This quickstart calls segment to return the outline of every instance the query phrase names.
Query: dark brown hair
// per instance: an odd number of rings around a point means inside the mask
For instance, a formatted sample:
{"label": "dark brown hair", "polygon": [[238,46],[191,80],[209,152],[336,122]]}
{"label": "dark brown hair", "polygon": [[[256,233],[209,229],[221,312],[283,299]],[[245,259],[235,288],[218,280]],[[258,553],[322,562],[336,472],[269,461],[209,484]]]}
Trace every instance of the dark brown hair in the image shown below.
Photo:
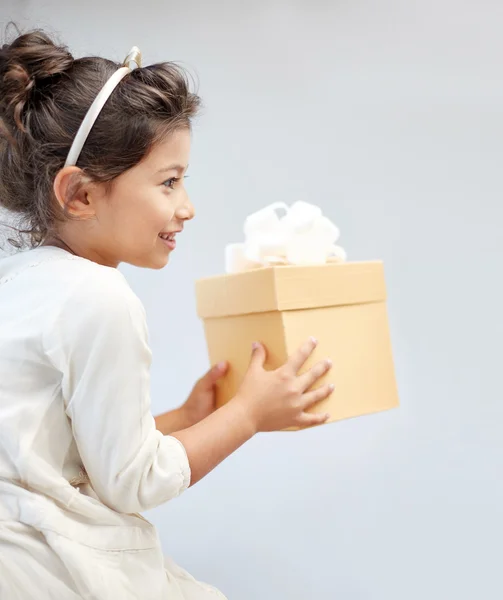
{"label": "dark brown hair", "polygon": [[[18,230],[28,235],[30,245],[39,245],[65,216],[55,199],[52,186],[56,174],[63,166],[75,135],[88,109],[104,84],[120,65],[110,60],[97,57],[74,59],[66,47],[57,44],[43,31],[33,31],[17,37],[12,43],[3,45],[0,50],[0,205],[19,216],[21,223]],[[179,128],[188,128],[199,107],[199,97],[191,91],[187,74],[173,63],[165,62],[134,70],[124,78],[114,91],[97,119],[80,155],[77,164],[92,181],[108,183],[141,161],[160,138]]]}

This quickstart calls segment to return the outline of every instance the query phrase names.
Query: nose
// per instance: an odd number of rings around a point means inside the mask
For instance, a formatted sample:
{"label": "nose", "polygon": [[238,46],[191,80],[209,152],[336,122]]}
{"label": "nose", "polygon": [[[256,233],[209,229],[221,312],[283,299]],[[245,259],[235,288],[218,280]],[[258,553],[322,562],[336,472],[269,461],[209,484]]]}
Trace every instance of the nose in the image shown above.
{"label": "nose", "polygon": [[181,220],[185,221],[186,220],[191,220],[195,215],[195,210],[187,194],[183,203],[180,204],[175,213],[176,217]]}

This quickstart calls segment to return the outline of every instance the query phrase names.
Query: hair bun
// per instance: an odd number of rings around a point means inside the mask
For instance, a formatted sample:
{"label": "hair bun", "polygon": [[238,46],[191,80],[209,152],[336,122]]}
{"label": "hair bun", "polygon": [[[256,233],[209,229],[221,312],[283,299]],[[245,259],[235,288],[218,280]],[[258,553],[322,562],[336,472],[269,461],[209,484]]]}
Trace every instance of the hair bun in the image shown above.
{"label": "hair bun", "polygon": [[45,34],[39,30],[18,36],[12,44],[4,44],[0,50],[0,116],[12,125],[24,131],[23,117],[26,106],[32,97],[33,91],[50,79],[63,74],[73,66],[73,57],[65,46],[58,46]]}

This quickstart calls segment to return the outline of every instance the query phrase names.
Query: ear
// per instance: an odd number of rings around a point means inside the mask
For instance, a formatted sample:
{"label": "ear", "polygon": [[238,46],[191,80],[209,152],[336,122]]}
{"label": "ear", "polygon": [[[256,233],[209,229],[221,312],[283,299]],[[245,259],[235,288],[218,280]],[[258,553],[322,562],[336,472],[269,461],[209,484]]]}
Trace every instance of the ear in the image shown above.
{"label": "ear", "polygon": [[95,216],[95,208],[93,204],[91,191],[95,188],[90,180],[81,169],[75,166],[69,166],[61,169],[57,174],[54,181],[53,188],[56,198],[62,210],[71,216],[80,219],[88,219]]}

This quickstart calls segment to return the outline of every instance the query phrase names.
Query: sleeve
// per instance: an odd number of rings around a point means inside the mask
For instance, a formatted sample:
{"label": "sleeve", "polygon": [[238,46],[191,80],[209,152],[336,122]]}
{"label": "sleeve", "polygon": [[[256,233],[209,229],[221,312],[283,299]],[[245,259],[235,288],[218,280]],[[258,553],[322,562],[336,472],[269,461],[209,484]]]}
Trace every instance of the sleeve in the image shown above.
{"label": "sleeve", "polygon": [[53,364],[61,372],[63,397],[81,459],[95,491],[105,504],[119,512],[132,513],[150,509],[177,496],[188,487],[190,480],[190,467],[184,447],[176,438],[162,435],[156,428],[154,419],[150,411],[150,381],[149,376],[151,356],[147,341],[147,330],[143,306],[119,272],[110,270],[106,277],[102,274],[84,277],[65,301],[55,321],[47,331],[45,339],[46,351]]}

